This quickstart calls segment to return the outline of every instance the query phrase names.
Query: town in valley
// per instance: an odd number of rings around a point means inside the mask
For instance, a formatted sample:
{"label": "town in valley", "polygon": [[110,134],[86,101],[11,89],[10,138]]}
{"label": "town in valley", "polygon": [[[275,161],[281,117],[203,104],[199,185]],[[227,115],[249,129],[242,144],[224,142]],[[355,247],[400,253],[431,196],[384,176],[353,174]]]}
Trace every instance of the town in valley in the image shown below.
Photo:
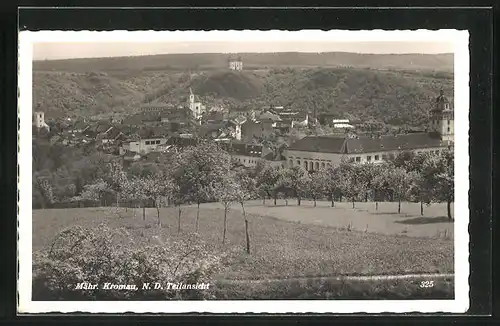
{"label": "town in valley", "polygon": [[[198,53],[96,58],[40,59],[33,61],[32,141],[33,145],[33,300],[123,300],[410,299],[452,299],[454,295],[454,160],[455,126],[453,53],[386,54],[330,52],[320,53],[235,53]],[[112,284],[151,284],[150,289],[128,286],[113,291]],[[105,292],[96,284],[109,284]]]}

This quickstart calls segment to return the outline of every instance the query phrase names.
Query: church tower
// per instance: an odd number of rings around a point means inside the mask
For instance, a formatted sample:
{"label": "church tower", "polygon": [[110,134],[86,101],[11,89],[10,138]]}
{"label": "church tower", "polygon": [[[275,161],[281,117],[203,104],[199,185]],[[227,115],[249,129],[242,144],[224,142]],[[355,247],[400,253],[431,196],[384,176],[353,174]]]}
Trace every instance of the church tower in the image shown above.
{"label": "church tower", "polygon": [[430,123],[430,131],[439,135],[444,143],[452,144],[454,141],[454,112],[448,99],[444,95],[443,90],[441,90],[440,95],[436,98],[433,109],[431,110]]}

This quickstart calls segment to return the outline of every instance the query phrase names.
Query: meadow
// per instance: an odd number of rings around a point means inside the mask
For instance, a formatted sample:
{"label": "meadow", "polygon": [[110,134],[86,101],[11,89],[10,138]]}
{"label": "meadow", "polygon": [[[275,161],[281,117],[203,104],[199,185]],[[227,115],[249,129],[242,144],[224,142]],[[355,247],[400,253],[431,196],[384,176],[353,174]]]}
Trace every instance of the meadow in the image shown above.
{"label": "meadow", "polygon": [[[245,254],[244,220],[240,209],[235,204],[228,214],[227,242],[222,245],[223,221],[223,210],[220,204],[203,204],[200,212],[199,235],[215,252],[233,252],[233,258],[228,266],[216,277],[218,281],[284,279],[354,275],[376,275],[438,273],[454,273],[452,236],[453,223],[403,224],[397,222],[412,219],[407,213],[391,214],[392,207],[386,203],[379,204],[379,211],[386,214],[376,215],[365,209],[366,203],[357,203],[360,211],[348,209],[342,203],[335,208],[329,208],[322,202],[315,209],[308,202],[304,202],[304,207],[286,206],[273,207],[260,205],[256,202],[250,202],[247,207],[250,230],[251,254]],[[104,221],[110,228],[123,228],[137,246],[162,243],[162,239],[184,237],[195,232],[196,207],[182,207],[181,232],[178,234],[178,209],[173,207],[162,208],[160,212],[162,227],[157,227],[157,213],[155,209],[146,209],[146,220],[142,219],[142,210],[120,208],[118,215],[116,208],[103,207],[97,208],[33,210],[33,250],[46,249],[61,230],[71,226],[95,227]],[[437,205],[434,209],[429,208],[425,217],[429,219],[431,211],[438,222],[445,211]],[[436,232],[440,229],[448,229],[447,237]],[[408,229],[406,233],[399,232],[402,227]],[[416,204],[404,203],[405,208]]]}

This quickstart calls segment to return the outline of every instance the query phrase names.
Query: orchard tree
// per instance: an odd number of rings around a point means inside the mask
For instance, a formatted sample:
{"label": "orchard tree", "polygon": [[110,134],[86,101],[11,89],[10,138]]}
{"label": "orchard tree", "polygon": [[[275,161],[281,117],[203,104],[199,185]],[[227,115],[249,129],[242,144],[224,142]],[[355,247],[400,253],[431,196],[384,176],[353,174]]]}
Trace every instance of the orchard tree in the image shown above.
{"label": "orchard tree", "polygon": [[353,210],[355,207],[355,201],[358,196],[360,192],[358,188],[357,171],[356,165],[349,163],[343,160],[339,166],[338,165],[337,172],[338,178],[341,191],[342,195],[346,197],[351,200]]}
{"label": "orchard tree", "polygon": [[208,200],[214,197],[214,192],[213,185],[219,183],[229,171],[231,168],[231,157],[228,153],[217,146],[217,144],[206,142],[194,147],[189,148],[177,154],[174,161],[173,172],[173,179],[177,186],[180,193],[184,200],[193,201],[197,203],[196,231],[198,231],[199,223],[200,203]]}
{"label": "orchard tree", "polygon": [[367,163],[365,164],[357,165],[356,168],[358,187],[360,191],[364,194],[364,199],[366,203],[368,200],[369,192],[374,193],[374,185],[375,179],[379,172],[379,164]]}
{"label": "orchard tree", "polygon": [[245,227],[246,249],[247,254],[250,254],[251,250],[250,250],[249,223],[246,213],[244,203],[248,200],[253,198],[256,192],[256,188],[255,179],[251,178],[250,176],[246,174],[242,171],[237,174],[237,178],[236,178],[238,185],[235,189],[235,198],[241,204],[243,214]]}
{"label": "orchard tree", "polygon": [[238,200],[238,193],[240,193],[241,189],[240,185],[237,183],[235,173],[231,171],[227,174],[224,177],[220,182],[213,184],[214,194],[218,201],[222,204],[224,208],[224,212],[223,233],[222,243],[225,244],[227,228],[227,214],[229,211],[232,203]]}
{"label": "orchard tree", "polygon": [[388,176],[389,174],[389,169],[392,169],[393,166],[385,162],[378,164],[375,168],[376,170],[371,187],[373,194],[373,198],[375,202],[375,207],[378,211],[378,206],[379,200],[387,198],[388,194],[391,193]]}
{"label": "orchard tree", "polygon": [[424,177],[422,173],[414,172],[414,178],[409,190],[410,195],[417,201],[420,203],[420,213],[423,217],[424,213],[424,202],[428,207],[431,203],[432,199],[432,192],[428,191],[432,188],[427,185],[427,181]]}
{"label": "orchard tree", "polygon": [[410,188],[412,184],[416,178],[414,172],[408,172],[403,168],[399,167],[395,167],[390,169],[386,170],[386,174],[387,182],[389,188],[397,199],[398,201],[398,213],[402,212],[401,211],[401,201],[407,198],[410,192]]}
{"label": "orchard tree", "polygon": [[[258,172],[257,176],[257,180],[258,190],[264,194],[263,199],[263,204],[265,204],[265,200],[266,196],[270,199],[274,193],[274,191],[280,178],[280,168],[274,167],[269,164],[267,164]],[[276,205],[276,197],[274,197],[274,205]]]}
{"label": "orchard tree", "polygon": [[161,227],[160,209],[167,201],[167,197],[172,196],[173,187],[173,183],[169,177],[166,173],[159,173],[147,176],[139,179],[141,185],[144,193],[144,197],[148,200],[154,202],[157,213],[157,222],[159,227]]}
{"label": "orchard tree", "polygon": [[439,202],[447,202],[447,213],[449,221],[453,220],[451,212],[451,204],[454,200],[454,154],[452,150],[446,150],[437,155],[429,155],[423,164],[422,173],[426,186],[426,190],[431,194],[434,201]]}
{"label": "orchard tree", "polygon": [[47,178],[41,178],[35,177],[36,179],[35,184],[36,188],[39,192],[43,198],[42,202],[42,206],[44,209],[48,203],[50,208],[55,202],[55,196],[54,196],[52,184],[50,182]]}
{"label": "orchard tree", "polygon": [[123,167],[121,163],[115,160],[109,163],[109,168],[108,172],[107,181],[111,189],[115,193],[116,199],[116,207],[119,208],[120,198],[120,194],[124,185],[126,184],[127,180],[127,174],[123,171]]}
{"label": "orchard tree", "polygon": [[309,182],[310,177],[308,172],[301,166],[294,166],[287,169],[282,169],[282,172],[280,184],[286,188],[291,190],[297,199],[297,205],[300,206],[302,196],[306,193]]}
{"label": "orchard tree", "polygon": [[323,170],[321,172],[324,182],[324,193],[330,197],[331,203],[331,207],[335,207],[335,196],[341,192],[340,174],[338,168],[332,165],[329,165]]}
{"label": "orchard tree", "polygon": [[307,180],[308,181],[307,188],[307,192],[312,198],[314,203],[314,207],[318,206],[317,205],[317,199],[322,199],[326,191],[326,169],[322,169],[317,171],[312,172]]}
{"label": "orchard tree", "polygon": [[101,201],[105,194],[110,193],[110,188],[107,182],[101,179],[98,179],[93,182],[95,183],[88,184],[83,187],[83,190],[78,199],[88,200],[93,202],[100,205]]}
{"label": "orchard tree", "polygon": [[[147,198],[145,191],[143,177],[136,176],[132,176],[124,180],[124,182],[121,186],[122,191],[121,192],[121,196],[127,199],[127,201],[135,203],[140,202],[143,207],[143,220],[145,220],[145,201]],[[134,219],[136,215],[136,210],[134,208]],[[135,204],[134,207],[138,207]]]}

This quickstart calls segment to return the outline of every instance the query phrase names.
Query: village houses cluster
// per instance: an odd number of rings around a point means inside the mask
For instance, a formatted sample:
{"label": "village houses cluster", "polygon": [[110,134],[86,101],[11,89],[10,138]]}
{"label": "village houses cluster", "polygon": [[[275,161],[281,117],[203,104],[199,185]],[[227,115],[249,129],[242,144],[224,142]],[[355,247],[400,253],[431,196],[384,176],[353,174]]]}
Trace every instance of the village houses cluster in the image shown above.
{"label": "village houses cluster", "polygon": [[[296,111],[280,106],[273,106],[261,109],[240,112],[221,107],[212,107],[208,109],[190,87],[185,105],[176,106],[168,104],[151,102],[142,106],[139,113],[126,116],[98,120],[84,119],[73,120],[68,118],[44,122],[44,113],[39,111],[33,113],[34,136],[41,130],[50,133],[51,144],[59,143],[68,146],[93,146],[98,149],[122,156],[125,161],[147,160],[159,161],[164,153],[171,153],[183,146],[195,145],[200,139],[210,139],[223,144],[237,162],[246,167],[255,167],[260,160],[267,160],[273,165],[290,167],[300,165],[310,172],[329,165],[339,164],[343,158],[360,163],[370,162],[378,163],[396,155],[399,151],[436,152],[453,145],[454,125],[454,115],[449,101],[442,91],[435,99],[434,106],[430,112],[429,125],[426,131],[394,135],[368,136],[356,132],[356,124],[346,119],[334,119],[327,114],[320,120],[334,129],[334,134],[320,136],[312,135],[306,136],[286,146],[275,148],[266,144],[265,139],[271,135],[286,135],[292,130],[306,129],[319,121],[306,111]],[[241,59],[229,60],[229,69],[242,70]]]}

